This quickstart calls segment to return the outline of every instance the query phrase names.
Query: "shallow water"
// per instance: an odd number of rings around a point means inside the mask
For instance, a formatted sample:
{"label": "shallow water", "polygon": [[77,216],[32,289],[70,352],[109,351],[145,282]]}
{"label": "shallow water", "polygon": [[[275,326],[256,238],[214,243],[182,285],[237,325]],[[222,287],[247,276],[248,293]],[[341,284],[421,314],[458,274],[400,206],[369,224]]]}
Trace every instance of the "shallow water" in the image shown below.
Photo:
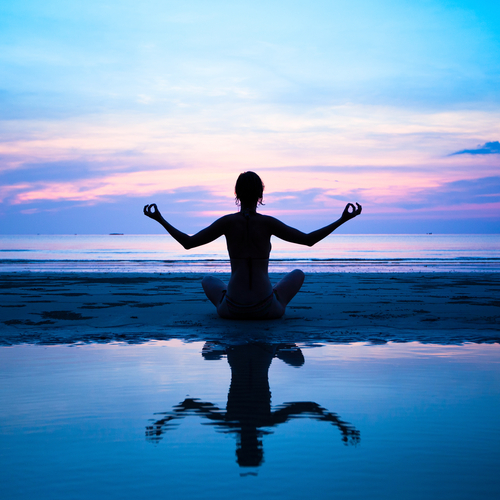
{"label": "shallow water", "polygon": [[386,498],[495,499],[500,498],[500,431],[497,424],[500,407],[500,345],[469,344],[461,346],[426,345],[415,343],[374,345],[360,344],[311,346],[252,344],[238,346],[176,340],[135,345],[117,344],[43,347],[28,345],[0,348],[0,481],[3,499],[156,498],[235,498],[294,498]]}

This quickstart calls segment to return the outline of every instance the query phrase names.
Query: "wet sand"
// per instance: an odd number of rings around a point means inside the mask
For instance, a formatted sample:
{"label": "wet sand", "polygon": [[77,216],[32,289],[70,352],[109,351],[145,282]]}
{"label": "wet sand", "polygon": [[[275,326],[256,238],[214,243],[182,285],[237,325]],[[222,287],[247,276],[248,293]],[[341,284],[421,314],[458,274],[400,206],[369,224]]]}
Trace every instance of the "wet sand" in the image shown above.
{"label": "wet sand", "polygon": [[[220,319],[211,303],[205,297],[200,284],[202,276],[197,274],[11,273],[1,273],[0,278],[0,345],[31,344],[61,344],[121,341],[133,343],[176,338],[187,340],[221,340],[233,342],[266,340],[272,342],[359,342],[418,341],[444,344],[470,342],[500,342],[500,273],[369,273],[308,274],[302,289],[290,304],[284,317],[280,320],[242,321]],[[280,279],[281,275],[272,275],[273,283]]]}

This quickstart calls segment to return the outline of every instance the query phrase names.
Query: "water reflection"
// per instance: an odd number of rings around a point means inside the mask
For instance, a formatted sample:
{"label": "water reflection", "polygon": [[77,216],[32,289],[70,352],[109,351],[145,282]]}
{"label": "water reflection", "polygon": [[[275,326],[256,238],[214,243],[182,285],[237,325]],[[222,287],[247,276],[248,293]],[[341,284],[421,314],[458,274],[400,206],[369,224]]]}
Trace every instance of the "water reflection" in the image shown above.
{"label": "water reflection", "polygon": [[226,354],[231,370],[231,382],[225,411],[210,402],[205,402],[195,398],[188,398],[176,406],[169,412],[159,413],[162,417],[146,428],[146,439],[153,442],[159,442],[165,432],[176,428],[179,420],[191,415],[199,415],[209,420],[209,424],[215,426],[218,432],[236,434],[237,444],[236,455],[238,464],[243,467],[248,466],[258,466],[263,463],[264,455],[262,436],[272,433],[270,429],[295,418],[306,417],[334,425],[341,432],[341,438],[345,445],[356,445],[360,440],[360,432],[347,422],[343,421],[338,415],[325,409],[315,402],[305,401],[282,403],[275,411],[271,411],[271,394],[268,375],[270,365],[275,357],[294,367],[301,367],[304,363],[304,356],[300,348],[293,344],[278,344],[256,343],[225,347],[220,344],[206,342],[201,354],[208,360],[219,360]]}

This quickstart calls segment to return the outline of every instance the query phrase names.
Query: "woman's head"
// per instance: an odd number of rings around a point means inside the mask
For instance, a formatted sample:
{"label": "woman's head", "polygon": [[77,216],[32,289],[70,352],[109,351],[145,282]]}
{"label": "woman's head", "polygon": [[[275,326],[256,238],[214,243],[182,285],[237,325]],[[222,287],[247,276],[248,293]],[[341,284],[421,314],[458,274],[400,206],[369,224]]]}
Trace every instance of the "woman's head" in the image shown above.
{"label": "woman's head", "polygon": [[262,205],[264,186],[263,182],[257,174],[251,171],[247,171],[239,175],[235,187],[236,202],[238,205],[253,206]]}

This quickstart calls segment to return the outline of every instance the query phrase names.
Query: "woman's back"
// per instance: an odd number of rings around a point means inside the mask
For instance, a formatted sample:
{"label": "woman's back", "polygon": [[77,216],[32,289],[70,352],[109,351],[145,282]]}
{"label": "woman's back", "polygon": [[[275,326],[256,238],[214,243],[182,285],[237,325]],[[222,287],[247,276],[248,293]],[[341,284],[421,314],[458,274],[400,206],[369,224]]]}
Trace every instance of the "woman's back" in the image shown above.
{"label": "woman's back", "polygon": [[226,221],[225,235],[230,259],[252,258],[257,259],[269,259],[271,248],[270,239],[272,234],[269,223],[269,217],[253,212],[247,213],[239,212],[225,217]]}
{"label": "woman's back", "polygon": [[228,284],[227,295],[241,304],[250,304],[255,303],[272,294],[272,286],[268,274],[268,266],[271,247],[270,239],[271,235],[269,218],[255,212],[241,212],[225,216],[225,234],[231,265],[231,278]]}

